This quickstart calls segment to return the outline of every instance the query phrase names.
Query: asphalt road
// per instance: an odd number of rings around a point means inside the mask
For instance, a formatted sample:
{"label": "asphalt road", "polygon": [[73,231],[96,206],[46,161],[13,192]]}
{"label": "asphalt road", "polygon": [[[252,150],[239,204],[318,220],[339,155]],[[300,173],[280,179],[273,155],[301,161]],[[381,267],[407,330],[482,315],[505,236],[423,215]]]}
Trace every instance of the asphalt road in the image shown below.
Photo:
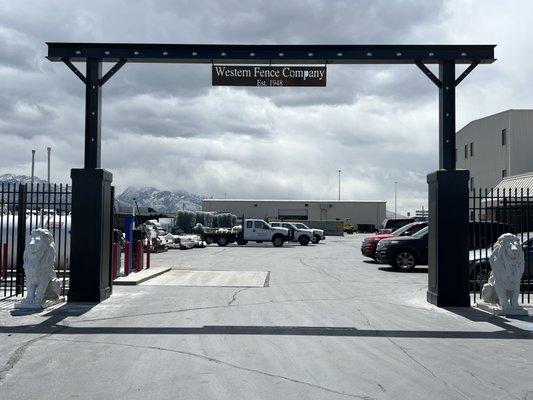
{"label": "asphalt road", "polygon": [[514,319],[494,317],[474,309],[439,309],[426,303],[427,272],[424,267],[412,273],[399,273],[366,261],[358,252],[362,236],[354,235],[346,238],[329,238],[318,245],[273,247],[269,244],[219,247],[162,253],[153,256],[153,265],[167,265],[177,269],[225,271],[270,271],[267,287],[187,287],[149,283],[134,287],[115,287],[113,297],[99,305],[65,305],[54,310],[30,315],[18,313],[5,307],[0,312],[0,399],[229,399],[533,399],[533,320],[529,317]]}

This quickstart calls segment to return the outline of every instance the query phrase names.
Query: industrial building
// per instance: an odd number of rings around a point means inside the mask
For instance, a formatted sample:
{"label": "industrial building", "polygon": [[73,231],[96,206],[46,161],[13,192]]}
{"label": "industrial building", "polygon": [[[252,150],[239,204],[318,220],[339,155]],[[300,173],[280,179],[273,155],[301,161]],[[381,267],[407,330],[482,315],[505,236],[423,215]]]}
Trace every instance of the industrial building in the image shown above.
{"label": "industrial building", "polygon": [[386,201],[332,200],[271,200],[249,199],[203,199],[202,204],[203,211],[229,212],[239,216],[244,215],[248,218],[291,220],[326,221],[339,220],[349,218],[354,225],[361,224],[371,224],[378,227],[386,217]]}
{"label": "industrial building", "polygon": [[482,118],[471,122],[457,132],[456,137],[456,169],[470,169],[470,189],[476,189],[494,188],[504,178],[533,171],[533,118],[533,110],[517,109],[512,109]]}

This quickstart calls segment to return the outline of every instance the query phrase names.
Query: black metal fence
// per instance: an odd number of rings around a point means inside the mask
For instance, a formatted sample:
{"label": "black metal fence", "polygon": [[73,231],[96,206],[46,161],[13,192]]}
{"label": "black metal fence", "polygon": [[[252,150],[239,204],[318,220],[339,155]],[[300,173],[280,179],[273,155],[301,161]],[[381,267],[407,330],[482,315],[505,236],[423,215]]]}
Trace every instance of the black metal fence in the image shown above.
{"label": "black metal fence", "polygon": [[55,266],[58,277],[61,281],[63,294],[67,292],[69,275],[71,210],[71,189],[69,185],[58,184],[36,184],[32,185],[24,184],[1,183],[0,190],[0,299],[18,295],[24,295],[25,285],[24,281],[23,256],[26,243],[32,230],[39,228],[47,228],[55,238],[56,254]]}
{"label": "black metal fence", "polygon": [[482,287],[488,280],[491,271],[489,260],[493,247],[499,236],[505,233],[513,233],[519,237],[523,246],[525,261],[525,270],[522,278],[520,302],[531,303],[531,289],[533,285],[533,231],[533,198],[530,194],[529,189],[515,189],[506,190],[480,189],[471,192],[469,207],[470,220],[469,225],[470,242],[469,263],[471,289],[475,301],[480,298]]}

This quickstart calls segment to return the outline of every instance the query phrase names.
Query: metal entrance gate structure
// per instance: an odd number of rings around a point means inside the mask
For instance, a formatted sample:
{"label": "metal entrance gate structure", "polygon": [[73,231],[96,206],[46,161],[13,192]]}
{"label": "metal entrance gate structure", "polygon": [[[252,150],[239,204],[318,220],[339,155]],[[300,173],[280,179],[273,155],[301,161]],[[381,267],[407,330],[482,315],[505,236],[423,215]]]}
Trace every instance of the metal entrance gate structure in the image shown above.
{"label": "metal entrance gate structure", "polygon": [[[48,42],[48,60],[65,63],[85,85],[86,100],[85,119],[85,146],[84,169],[72,169],[73,188],[72,207],[71,279],[68,301],[100,302],[111,295],[110,266],[110,203],[112,174],[101,168],[101,102],[102,86],[121,68],[127,63],[282,64],[415,64],[439,89],[439,170],[428,175],[429,193],[429,246],[428,301],[440,307],[470,305],[468,281],[468,187],[469,171],[455,169],[455,88],[477,65],[494,63],[494,45],[242,45],[206,44],[64,43]],[[456,64],[468,64],[467,68],[456,78],[455,73]],[[72,62],[86,63],[86,74],[81,73]],[[117,63],[102,76],[102,63]],[[428,68],[426,64],[437,64],[439,69],[438,77]]]}
{"label": "metal entrance gate structure", "polygon": [[0,183],[0,300],[15,296],[25,295],[25,276],[23,266],[23,256],[28,238],[33,230],[39,228],[47,228],[52,234],[56,248],[55,271],[62,285],[62,295],[68,290],[70,263],[70,238],[71,218],[70,214],[71,206],[71,189],[69,185],[40,183],[36,184]]}

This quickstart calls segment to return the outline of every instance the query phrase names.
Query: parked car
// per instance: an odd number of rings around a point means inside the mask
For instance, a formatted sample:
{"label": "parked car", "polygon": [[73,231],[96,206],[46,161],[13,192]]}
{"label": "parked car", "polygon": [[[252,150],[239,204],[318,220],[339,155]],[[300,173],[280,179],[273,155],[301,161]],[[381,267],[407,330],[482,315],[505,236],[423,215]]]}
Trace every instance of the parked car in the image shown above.
{"label": "parked car", "polygon": [[[413,268],[417,265],[423,265],[427,264],[428,254],[428,228],[426,227],[410,237],[403,237],[383,239],[379,241],[376,249],[376,258],[378,262],[391,265],[396,268],[402,270],[408,270]],[[493,221],[469,221],[469,250],[476,249],[484,249],[491,246],[503,233],[515,233],[513,228],[509,224]],[[412,238],[417,240],[410,241]]]}
{"label": "parked car", "polygon": [[505,233],[516,233],[511,225],[495,221],[469,221],[469,250],[486,248],[495,243],[500,236]]}
{"label": "parked car", "polygon": [[[480,290],[483,286],[487,282],[491,272],[491,267],[489,262],[489,258],[492,253],[492,244],[490,247],[471,250],[469,253],[469,267],[470,281]],[[524,253],[525,267],[522,279],[522,283],[533,284],[533,232],[525,232],[517,235],[521,241]]]}
{"label": "parked car", "polygon": [[386,234],[377,233],[368,237],[363,240],[361,247],[361,253],[365,256],[376,260],[376,254],[375,254],[378,243],[380,240],[395,237],[410,236],[422,229],[426,227],[429,224],[426,222],[412,222],[414,223],[407,224],[391,233],[384,233]]}
{"label": "parked car", "polygon": [[299,229],[309,229],[313,231],[313,235],[312,242],[316,244],[318,244],[322,239],[323,241],[326,237],[324,231],[325,230],[319,229],[311,228],[304,224],[305,223],[297,222],[290,222]]}
{"label": "parked car", "polygon": [[376,250],[376,259],[381,263],[390,265],[399,270],[412,270],[417,264],[427,264],[428,252],[428,228],[427,226],[411,236],[405,236],[383,239],[378,242]]}
{"label": "parked car", "polygon": [[269,224],[273,227],[279,227],[288,229],[291,234],[292,232],[292,241],[297,241],[303,246],[307,246],[311,241],[313,237],[313,232],[311,229],[301,228],[296,227],[293,223],[287,222],[272,222]]}
{"label": "parked car", "polygon": [[415,220],[414,218],[389,218],[384,220],[380,228],[379,232],[382,233],[390,233],[402,227],[403,226],[416,221]]}

